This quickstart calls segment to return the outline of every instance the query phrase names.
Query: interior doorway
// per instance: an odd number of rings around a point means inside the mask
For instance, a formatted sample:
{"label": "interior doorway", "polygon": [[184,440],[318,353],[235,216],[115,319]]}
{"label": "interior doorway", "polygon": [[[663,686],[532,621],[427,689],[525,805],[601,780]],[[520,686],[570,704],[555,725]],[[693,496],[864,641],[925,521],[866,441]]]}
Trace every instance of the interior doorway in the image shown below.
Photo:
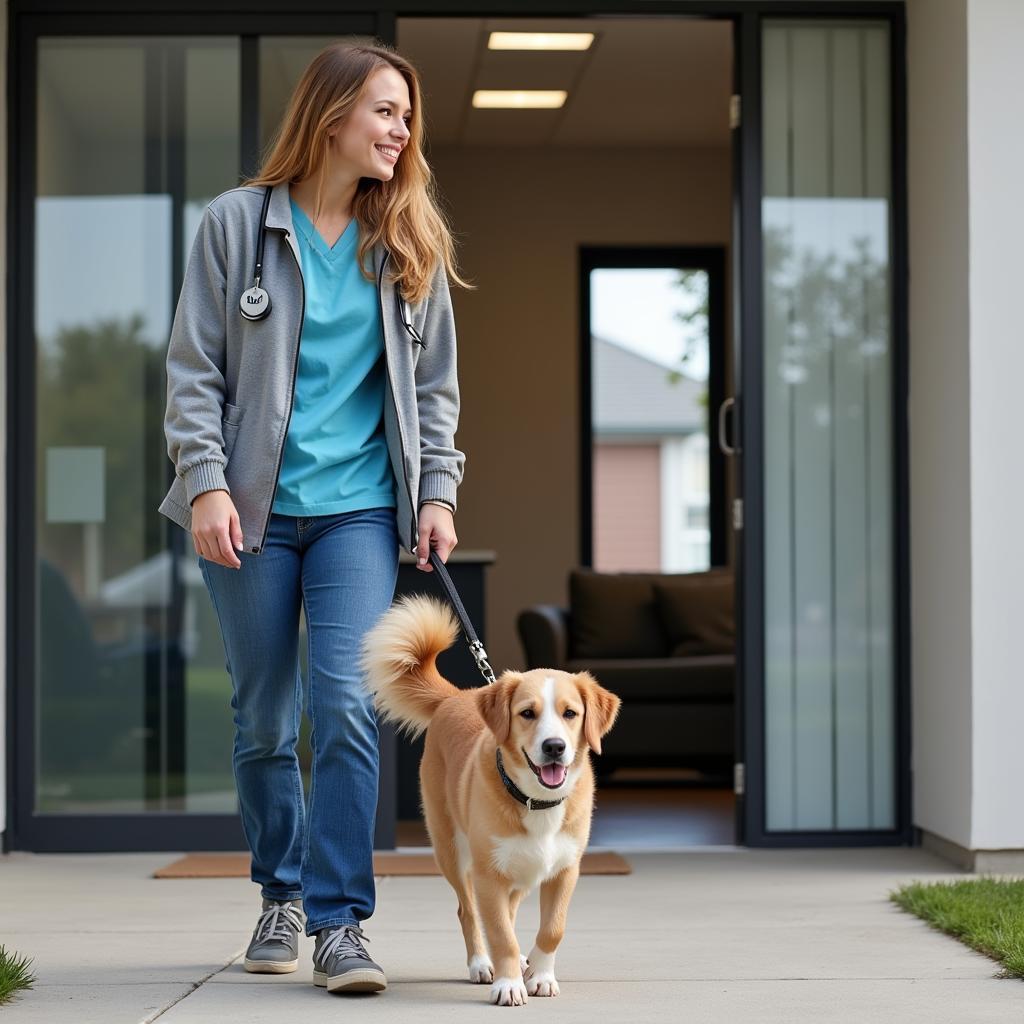
{"label": "interior doorway", "polygon": [[[736,489],[732,466],[719,447],[718,412],[735,379],[731,317],[733,22],[710,18],[397,18],[396,43],[422,72],[428,127],[428,156],[460,246],[461,265],[478,290],[456,295],[462,389],[461,435],[471,439],[477,457],[460,493],[460,533],[500,552],[489,573],[486,642],[494,667],[530,667],[515,624],[521,612],[540,602],[568,603],[571,575],[580,570],[677,575],[714,568],[728,575],[736,562],[730,510]],[[680,688],[670,635],[643,667],[649,690],[596,665],[592,671],[625,700],[620,722],[607,738],[591,844],[635,849],[733,845],[736,835],[733,783],[738,676],[734,629],[711,671],[698,664]],[[500,49],[494,33],[590,34],[582,50]],[[399,796],[398,846],[427,843],[412,789]],[[505,90],[562,92],[548,106],[495,108],[478,94]],[[623,528],[616,515],[632,524],[633,546],[606,543]],[[509,479],[522,480],[531,500],[510,502]],[[655,404],[667,415],[654,424]]]}

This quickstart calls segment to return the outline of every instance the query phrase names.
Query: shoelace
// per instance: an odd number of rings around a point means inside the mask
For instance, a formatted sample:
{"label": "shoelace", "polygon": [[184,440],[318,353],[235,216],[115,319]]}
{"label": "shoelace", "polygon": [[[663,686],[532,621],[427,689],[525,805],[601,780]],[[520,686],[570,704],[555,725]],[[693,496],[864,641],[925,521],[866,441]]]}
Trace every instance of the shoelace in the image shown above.
{"label": "shoelace", "polygon": [[326,966],[331,956],[349,957],[353,956],[370,961],[369,955],[361,944],[360,940],[370,941],[358,927],[350,925],[344,925],[329,933],[319,953],[321,963]]}
{"label": "shoelace", "polygon": [[274,904],[262,914],[257,925],[258,944],[273,941],[290,941],[293,932],[301,932],[303,925],[298,909],[291,903],[285,904]]}

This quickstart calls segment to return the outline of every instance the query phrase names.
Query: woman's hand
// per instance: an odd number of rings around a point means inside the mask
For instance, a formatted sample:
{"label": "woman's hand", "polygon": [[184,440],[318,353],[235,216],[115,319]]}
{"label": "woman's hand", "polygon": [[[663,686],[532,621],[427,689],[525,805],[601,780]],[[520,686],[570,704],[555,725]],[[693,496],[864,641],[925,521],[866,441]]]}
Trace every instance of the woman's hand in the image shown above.
{"label": "woman's hand", "polygon": [[442,562],[446,562],[451,552],[458,542],[455,532],[453,514],[448,508],[435,504],[425,503],[419,508],[418,523],[419,538],[417,548],[418,570],[432,573],[433,567],[428,560],[431,547],[437,550]]}
{"label": "woman's hand", "polygon": [[197,496],[192,504],[192,523],[191,530],[196,552],[206,560],[237,569],[242,565],[233,548],[242,549],[243,538],[237,511],[227,491],[217,489],[204,492]]}

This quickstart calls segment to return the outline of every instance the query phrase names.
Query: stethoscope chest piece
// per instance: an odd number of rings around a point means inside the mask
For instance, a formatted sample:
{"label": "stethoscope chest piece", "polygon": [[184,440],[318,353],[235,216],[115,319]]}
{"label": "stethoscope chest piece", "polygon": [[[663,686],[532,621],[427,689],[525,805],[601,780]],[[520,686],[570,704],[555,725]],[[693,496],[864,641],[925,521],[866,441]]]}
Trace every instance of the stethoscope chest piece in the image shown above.
{"label": "stethoscope chest piece", "polygon": [[271,310],[271,301],[267,292],[257,284],[242,293],[240,300],[240,310],[243,317],[251,321],[257,321],[266,317]]}

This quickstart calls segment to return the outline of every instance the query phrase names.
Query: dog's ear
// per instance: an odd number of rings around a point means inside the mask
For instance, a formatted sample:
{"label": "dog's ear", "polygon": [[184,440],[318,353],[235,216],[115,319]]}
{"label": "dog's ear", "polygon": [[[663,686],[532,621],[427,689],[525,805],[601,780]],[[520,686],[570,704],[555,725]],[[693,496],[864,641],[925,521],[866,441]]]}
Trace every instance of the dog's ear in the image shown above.
{"label": "dog's ear", "polygon": [[511,729],[511,703],[514,692],[520,680],[520,676],[504,673],[500,679],[489,685],[479,688],[476,692],[476,702],[479,713],[495,736],[499,745],[507,742]]}
{"label": "dog's ear", "polygon": [[585,670],[574,675],[585,708],[583,727],[585,740],[590,748],[597,754],[601,753],[601,739],[610,729],[614,723],[621,705],[620,698],[604,688]]}

